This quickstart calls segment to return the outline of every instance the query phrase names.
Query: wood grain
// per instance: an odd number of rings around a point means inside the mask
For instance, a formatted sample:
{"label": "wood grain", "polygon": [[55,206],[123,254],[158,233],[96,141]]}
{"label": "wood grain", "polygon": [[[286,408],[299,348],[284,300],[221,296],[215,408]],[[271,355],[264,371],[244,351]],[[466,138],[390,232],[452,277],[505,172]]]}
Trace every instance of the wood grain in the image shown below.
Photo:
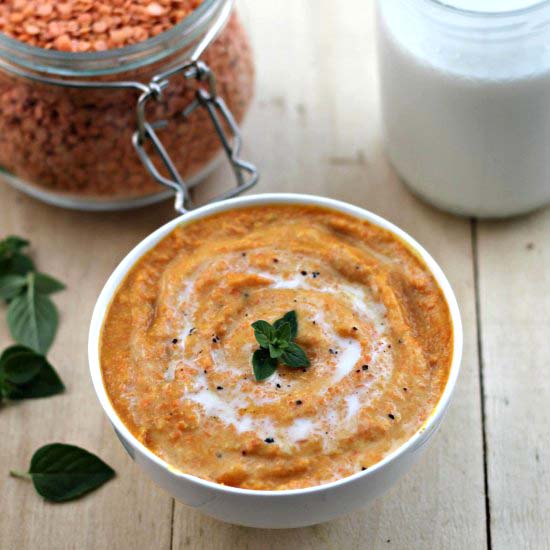
{"label": "wood grain", "polygon": [[479,228],[479,285],[487,441],[488,445],[487,460],[493,548],[517,548],[539,550],[550,548],[550,447],[548,443],[550,421],[548,360],[550,349],[550,296],[548,292],[550,285],[550,212],[546,210],[520,219],[507,222],[480,223]]}
{"label": "wood grain", "polygon": [[[460,301],[466,340],[463,369],[448,417],[420,464],[387,495],[366,509],[339,520],[306,529],[274,531],[254,530],[222,524],[176,503],[147,479],[126,456],[95,399],[87,369],[86,344],[90,316],[98,292],[114,266],[135,243],[172,216],[171,204],[120,214],[84,214],[47,207],[2,186],[0,206],[0,235],[16,233],[31,239],[39,267],[67,282],[69,289],[56,298],[62,314],[61,328],[50,356],[68,386],[66,394],[54,398],[14,405],[0,410],[3,441],[0,456],[0,548],[62,549],[67,548],[116,549],[182,548],[213,549],[312,548],[477,549],[486,547],[486,526],[472,239],[469,222],[441,214],[419,202],[405,190],[386,160],[381,142],[371,2],[350,1],[343,6],[324,0],[265,2],[241,1],[240,8],[255,45],[258,69],[258,93],[244,130],[247,156],[259,165],[263,176],[256,192],[291,191],[325,195],[349,201],[379,213],[404,228],[426,246],[447,273]],[[74,442],[98,453],[118,471],[117,479],[77,503],[50,506],[37,497],[29,484],[7,477],[8,468],[26,466],[35,448],[50,441]],[[223,168],[195,195],[202,200],[228,180],[229,172]],[[8,345],[4,323],[0,322],[0,345]]]}
{"label": "wood grain", "polygon": [[[0,497],[2,504],[0,518],[0,549],[138,548],[170,547],[172,499],[160,491],[141,473],[125,453],[105,418],[91,385],[87,360],[87,333],[92,310],[98,292],[124,252],[159,224],[169,210],[165,207],[144,211],[121,214],[97,215],[69,212],[46,206],[3,187],[0,209],[0,236],[10,233],[22,235],[32,241],[35,260],[40,269],[58,277],[67,284],[67,290],[55,296],[61,315],[60,329],[49,356],[67,386],[66,394],[51,398],[17,403],[0,409],[2,441],[0,456]],[[36,495],[30,483],[8,477],[9,468],[25,469],[33,453],[41,445],[56,441],[76,444],[95,452],[116,469],[117,478],[93,494],[79,501],[58,505],[48,504]],[[3,349],[9,342],[6,332],[2,307],[0,343]]]}
{"label": "wood grain", "polygon": [[[480,401],[479,395],[474,284],[470,223],[439,213],[420,203],[405,190],[387,163],[381,145],[374,53],[372,14],[363,2],[349,2],[352,17],[332,2],[297,2],[263,3],[261,7],[251,1],[240,3],[241,12],[252,37],[258,64],[258,86],[256,102],[245,129],[248,156],[259,162],[263,176],[257,192],[286,191],[320,194],[352,202],[381,214],[407,230],[431,251],[450,278],[461,305],[466,341],[463,369],[453,404],[443,427],[424,459],[390,494],[365,510],[334,522],[310,528],[285,531],[254,530],[224,525],[176,503],[174,522],[174,548],[242,549],[397,548],[401,549],[486,548]],[[284,34],[274,23],[282,12],[286,13]]]}

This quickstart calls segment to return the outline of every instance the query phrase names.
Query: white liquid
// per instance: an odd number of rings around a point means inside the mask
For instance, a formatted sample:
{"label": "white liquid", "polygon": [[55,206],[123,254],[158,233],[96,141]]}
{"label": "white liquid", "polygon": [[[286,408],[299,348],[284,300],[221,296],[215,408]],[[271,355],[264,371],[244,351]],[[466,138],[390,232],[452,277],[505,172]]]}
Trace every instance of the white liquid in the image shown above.
{"label": "white liquid", "polygon": [[541,0],[442,0],[442,3],[459,9],[482,12],[489,12],[494,13],[512,11],[527,8],[540,3]]}
{"label": "white liquid", "polygon": [[[547,9],[540,23],[549,27],[527,39],[519,36],[491,42],[488,38],[473,39],[466,34],[449,38],[426,18],[411,17],[399,0],[384,0],[379,2],[378,34],[382,108],[389,156],[393,164],[414,191],[439,207],[461,214],[485,217],[508,216],[528,211],[550,202],[550,17]],[[498,5],[503,10],[527,7],[538,2],[523,0],[494,1],[446,0],[455,7],[488,11]]]}
{"label": "white liquid", "polygon": [[[261,440],[272,436],[283,449],[289,450],[301,442],[313,436],[322,437],[324,450],[328,452],[339,442],[333,434],[342,434],[346,438],[357,430],[357,414],[375,398],[391,377],[394,366],[392,353],[388,353],[387,314],[384,304],[373,299],[363,285],[325,276],[322,281],[298,273],[287,278],[275,272],[258,270],[238,253],[232,253],[218,258],[217,273],[223,276],[225,270],[242,269],[242,273],[257,275],[264,278],[272,292],[306,289],[313,303],[309,312],[307,305],[302,304],[303,322],[315,322],[322,334],[335,350],[326,382],[318,391],[320,395],[325,395],[331,387],[338,384],[357,369],[363,352],[360,340],[350,337],[341,337],[327,318],[323,310],[315,306],[315,296],[334,295],[348,303],[356,318],[372,325],[375,332],[367,350],[371,372],[376,371],[376,378],[364,380],[350,395],[327,397],[323,409],[319,409],[313,417],[296,417],[291,425],[280,425],[271,419],[269,408],[264,414],[257,411],[253,415],[246,412],[249,405],[260,406],[278,401],[287,394],[288,382],[277,371],[260,385],[251,384],[247,379],[242,379],[240,367],[234,365],[227,359],[223,346],[211,348],[212,370],[225,373],[228,380],[234,380],[225,386],[222,393],[213,387],[202,366],[192,358],[185,359],[186,367],[194,370],[192,382],[182,386],[181,401],[189,401],[199,406],[200,414],[206,417],[215,417],[227,426],[233,427],[237,433],[254,432]],[[176,369],[182,366],[182,358],[188,345],[193,345],[192,329],[195,325],[196,305],[195,295],[197,281],[209,265],[203,264],[173,298],[172,308],[176,317],[182,309],[187,314],[182,320],[182,329],[178,331],[177,348],[179,352],[164,371],[164,379],[169,382],[174,380]],[[245,356],[251,357],[256,345],[250,341],[250,348],[245,350]]]}

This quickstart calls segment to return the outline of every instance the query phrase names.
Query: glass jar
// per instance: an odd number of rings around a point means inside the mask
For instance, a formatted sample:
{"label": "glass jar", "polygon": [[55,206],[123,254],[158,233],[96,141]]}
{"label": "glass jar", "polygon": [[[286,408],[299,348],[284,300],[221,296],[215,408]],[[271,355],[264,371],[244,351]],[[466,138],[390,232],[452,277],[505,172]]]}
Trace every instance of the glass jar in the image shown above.
{"label": "glass jar", "polygon": [[[173,181],[184,181],[189,185],[197,184],[212,169],[222,149],[219,132],[242,120],[253,96],[254,65],[248,39],[232,8],[232,0],[205,0],[192,14],[169,30],[149,40],[119,49],[92,53],[69,53],[36,48],[0,34],[0,165],[3,178],[21,190],[48,203],[79,209],[104,210],[140,206],[166,198],[172,192],[159,186],[158,181],[174,189]],[[227,105],[229,119],[217,129],[214,120],[216,104],[206,101],[208,92],[198,95],[197,89],[208,89]],[[150,173],[160,161],[161,166],[154,179]],[[186,109],[192,105],[206,108]],[[139,131],[136,135],[136,111]]]}
{"label": "glass jar", "polygon": [[550,1],[522,0],[379,0],[377,6],[377,37],[382,109],[387,149],[391,161],[408,186],[421,197],[441,208],[459,214],[484,217],[501,217],[523,213],[550,203]]}

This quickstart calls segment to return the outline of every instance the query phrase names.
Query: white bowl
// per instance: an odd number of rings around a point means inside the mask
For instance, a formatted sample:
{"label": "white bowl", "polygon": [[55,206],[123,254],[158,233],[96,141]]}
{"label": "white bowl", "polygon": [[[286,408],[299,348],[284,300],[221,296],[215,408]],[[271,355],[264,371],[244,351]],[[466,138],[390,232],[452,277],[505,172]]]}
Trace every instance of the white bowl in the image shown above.
{"label": "white bowl", "polygon": [[[94,309],[89,336],[89,361],[92,381],[99,400],[121,442],[129,454],[148,474],[154,481],[178,500],[211,516],[227,522],[253,527],[270,528],[300,527],[327,521],[357,509],[389,489],[416,461],[439,426],[449,403],[458,375],[461,361],[463,334],[459,310],[456,299],[448,281],[440,268],[426,250],[406,233],[381,217],[353,205],[323,197],[293,194],[262,194],[227,200],[207,205],[174,219],[157,230],[137,245],[120,263],[103,288]],[[274,491],[239,489],[214,483],[176,470],[148,449],[134,437],[116,413],[108,397],[102,378],[99,356],[100,335],[105,316],[114,294],[128,272],[141,257],[180,224],[190,222],[215,213],[250,206],[268,204],[306,204],[330,208],[369,222],[388,230],[410,246],[423,260],[439,284],[449,306],[454,332],[454,347],[449,377],[441,397],[427,421],[410,439],[378,463],[363,471],[331,483],[302,489]]]}

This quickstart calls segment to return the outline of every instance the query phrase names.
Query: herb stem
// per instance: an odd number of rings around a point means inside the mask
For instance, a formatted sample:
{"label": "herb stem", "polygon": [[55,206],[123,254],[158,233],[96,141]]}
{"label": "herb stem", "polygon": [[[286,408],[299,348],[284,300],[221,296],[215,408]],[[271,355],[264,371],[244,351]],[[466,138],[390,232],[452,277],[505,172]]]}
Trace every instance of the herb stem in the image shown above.
{"label": "herb stem", "polygon": [[30,473],[16,470],[10,470],[9,474],[13,477],[23,479],[32,480],[32,477]]}

